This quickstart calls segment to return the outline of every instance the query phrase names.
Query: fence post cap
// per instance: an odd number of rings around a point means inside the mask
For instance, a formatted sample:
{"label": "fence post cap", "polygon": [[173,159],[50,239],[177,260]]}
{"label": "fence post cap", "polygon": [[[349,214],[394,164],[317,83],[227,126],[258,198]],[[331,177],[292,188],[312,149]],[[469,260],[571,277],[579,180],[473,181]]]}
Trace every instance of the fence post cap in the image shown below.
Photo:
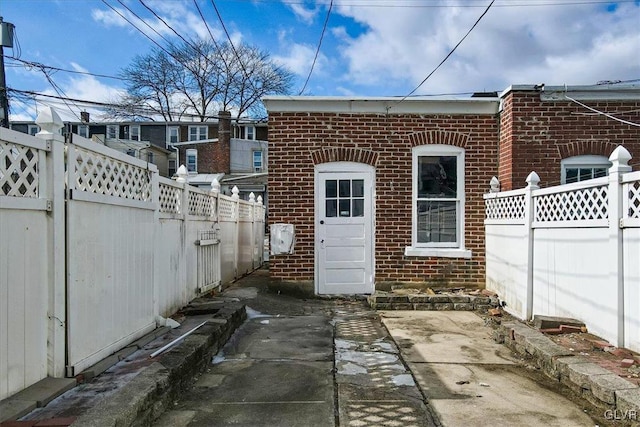
{"label": "fence post cap", "polygon": [[632,168],[628,164],[632,157],[628,150],[623,146],[619,145],[612,153],[608,160],[612,162],[612,166],[609,170],[610,173],[623,172],[629,172]]}
{"label": "fence post cap", "polygon": [[214,178],[211,183],[211,192],[217,194],[220,192],[220,184],[217,178]]}
{"label": "fence post cap", "polygon": [[539,188],[539,185],[540,179],[538,175],[535,171],[533,171],[527,176],[526,181],[527,183],[529,188]]}
{"label": "fence post cap", "polygon": [[492,193],[496,193],[500,191],[500,183],[497,177],[495,176],[493,176],[490,181],[490,192]]}
{"label": "fence post cap", "polygon": [[234,186],[232,189],[232,198],[237,199],[239,199],[239,190],[237,186]]}
{"label": "fence post cap", "polygon": [[178,168],[177,173],[177,177],[176,181],[179,183],[186,183],[187,181],[188,172],[186,167],[184,166],[186,165],[182,165]]}
{"label": "fence post cap", "polygon": [[60,134],[60,129],[62,129],[64,125],[62,120],[56,111],[53,107],[45,107],[38,115],[35,121],[36,124],[40,126],[41,129],[42,130],[35,135],[41,136],[45,136],[56,135]]}
{"label": "fence post cap", "polygon": [[260,194],[257,198],[257,203],[261,205],[263,204],[263,199],[261,195]]}
{"label": "fence post cap", "polygon": [[249,201],[253,203],[255,203],[255,195],[252,191],[249,196]]}

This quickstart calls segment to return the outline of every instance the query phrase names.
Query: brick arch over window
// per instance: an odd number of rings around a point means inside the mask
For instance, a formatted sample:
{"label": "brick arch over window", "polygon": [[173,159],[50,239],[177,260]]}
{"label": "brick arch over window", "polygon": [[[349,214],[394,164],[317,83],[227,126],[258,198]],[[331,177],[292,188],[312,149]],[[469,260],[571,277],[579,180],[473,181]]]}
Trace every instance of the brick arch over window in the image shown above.
{"label": "brick arch over window", "polygon": [[468,136],[462,133],[442,131],[423,131],[425,132],[420,132],[409,135],[409,139],[412,147],[436,144],[449,145],[464,148],[466,147]]}
{"label": "brick arch over window", "polygon": [[616,144],[611,142],[608,140],[580,140],[564,144],[557,144],[559,155],[561,159],[565,159],[571,157],[585,155],[600,155],[608,158],[617,146]]}
{"label": "brick arch over window", "polygon": [[325,163],[341,161],[363,163],[375,167],[378,160],[378,154],[372,151],[358,148],[332,147],[328,147],[311,152],[312,161],[314,165]]}

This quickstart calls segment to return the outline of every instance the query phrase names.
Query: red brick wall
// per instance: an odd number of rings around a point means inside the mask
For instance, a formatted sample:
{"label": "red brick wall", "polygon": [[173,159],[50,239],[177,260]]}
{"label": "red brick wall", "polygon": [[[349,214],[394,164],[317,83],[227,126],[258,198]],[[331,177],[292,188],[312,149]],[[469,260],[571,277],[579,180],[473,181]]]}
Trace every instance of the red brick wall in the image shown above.
{"label": "red brick wall", "polygon": [[[540,94],[536,92],[510,92],[503,100],[503,110],[501,114],[499,178],[502,190],[506,190],[524,187],[526,178],[531,171],[536,171],[541,179],[540,186],[547,187],[559,184],[561,175],[561,160],[568,157],[588,154],[609,156],[616,146],[623,145],[627,148],[633,157],[631,163],[636,171],[640,162],[640,128],[618,122],[602,115],[598,115],[569,100],[552,102],[540,100]],[[633,122],[640,122],[640,101],[579,101],[602,112],[612,113],[618,118]]]}
{"label": "red brick wall", "polygon": [[[312,281],[314,277],[314,163],[329,160],[347,160],[360,161],[374,165],[376,170],[376,209],[375,240],[376,282],[427,282],[433,285],[462,286],[484,286],[485,259],[484,254],[484,205],[482,195],[488,191],[490,178],[497,173],[498,123],[496,117],[473,115],[466,116],[450,115],[421,116],[417,115],[342,114],[328,113],[271,113],[269,117],[269,220],[270,224],[282,222],[295,224],[296,233],[295,254],[272,256],[270,260],[270,274],[277,278],[296,281]],[[411,245],[411,223],[412,147],[424,143],[447,143],[465,147],[466,220],[465,247],[473,252],[472,259],[464,259],[404,256],[404,248]]]}
{"label": "red brick wall", "polygon": [[[186,164],[186,149],[198,149],[197,162],[197,173],[230,173],[230,144],[231,116],[229,112],[219,112],[219,120],[217,126],[208,126],[208,138],[213,139],[218,138],[218,142],[197,143],[179,146],[179,157],[182,164]],[[182,137],[188,139],[188,127],[184,126],[182,130]]]}

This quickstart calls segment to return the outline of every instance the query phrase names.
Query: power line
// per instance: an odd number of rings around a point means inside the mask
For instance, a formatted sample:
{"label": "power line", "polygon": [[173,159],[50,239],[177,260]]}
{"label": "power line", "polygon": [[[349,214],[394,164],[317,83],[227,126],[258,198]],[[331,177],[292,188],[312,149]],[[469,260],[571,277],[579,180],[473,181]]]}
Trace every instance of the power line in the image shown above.
{"label": "power line", "polygon": [[[29,95],[34,99],[37,97],[42,97],[71,102],[85,106],[99,108],[110,108],[118,110],[129,111],[121,105],[117,104],[86,100],[57,95],[58,96],[31,91],[7,88],[7,91],[16,94],[23,95]],[[192,113],[171,111],[172,114],[195,118],[200,118],[201,115]],[[143,107],[138,107],[137,112],[144,113],[150,113],[160,115],[156,110],[150,109]],[[221,117],[218,115],[205,115],[204,118],[209,119],[217,119]],[[202,122],[192,122],[202,126]]]}
{"label": "power line", "polygon": [[[167,39],[148,23],[127,6],[120,0],[116,0],[134,16],[140,21],[143,23],[163,40],[170,46],[172,46],[172,42],[171,41]],[[144,4],[141,0],[140,2],[144,5]]]}
{"label": "power line", "polygon": [[323,27],[318,44],[312,64],[309,73],[303,86],[298,95],[300,95],[304,92],[312,74],[319,54],[323,39],[328,23],[332,9],[333,5],[333,0],[331,0],[324,23]]}
{"label": "power line", "polygon": [[160,48],[163,51],[172,57],[177,60],[171,53],[143,31],[132,22],[128,19],[119,11],[109,4],[106,0],[102,0],[102,2],[132,26],[148,39],[154,44]]}
{"label": "power line", "polygon": [[[355,0],[351,0],[340,4],[340,6],[357,7],[384,8],[413,8],[417,9],[426,8],[481,8],[485,5],[477,4],[430,4],[425,0],[400,0],[390,1],[386,3],[373,3],[372,0],[364,0],[364,2],[358,2]],[[584,0],[572,1],[553,1],[545,0],[538,2],[534,2],[531,0],[522,0],[520,1],[511,1],[507,3],[497,4],[492,7],[496,8],[517,7],[567,6],[580,6],[587,5],[612,4],[612,1],[600,0],[588,1]],[[303,5],[308,4],[303,1],[289,0],[277,0],[278,3],[282,3],[286,5]],[[262,3],[269,3],[274,2],[269,0],[230,0],[228,1]],[[615,2],[616,4],[625,3],[635,3],[636,0],[621,0]],[[466,0],[469,2],[479,2],[484,0]],[[439,0],[433,0],[434,2]]]}
{"label": "power line", "polygon": [[43,64],[38,62],[25,60],[15,57],[10,56],[6,56],[6,58],[17,61],[24,64],[20,66],[27,67],[31,67],[43,69],[47,69],[55,71],[58,71],[76,74],[86,75],[94,77],[114,79],[115,80],[125,81],[128,80],[120,77],[102,74],[73,70],[65,69]]}
{"label": "power line", "polygon": [[255,92],[259,92],[254,85],[250,77],[238,52],[235,47],[228,31],[225,25],[221,15],[216,5],[214,0],[209,0],[213,6],[219,20],[226,36],[235,55],[243,72],[245,77],[254,90]]}
{"label": "power line", "polygon": [[565,94],[564,96],[566,99],[571,101],[591,111],[604,116],[610,119],[626,124],[631,126],[640,127],[640,123],[637,123],[618,118],[610,114],[593,108],[570,97]]}
{"label": "power line", "polygon": [[417,91],[437,70],[441,67],[475,28],[481,20],[488,12],[496,0],[492,0],[490,4],[486,8],[484,11],[458,43],[454,47],[436,67],[421,81],[421,83],[408,94],[406,95],[397,102],[398,103],[402,102]]}

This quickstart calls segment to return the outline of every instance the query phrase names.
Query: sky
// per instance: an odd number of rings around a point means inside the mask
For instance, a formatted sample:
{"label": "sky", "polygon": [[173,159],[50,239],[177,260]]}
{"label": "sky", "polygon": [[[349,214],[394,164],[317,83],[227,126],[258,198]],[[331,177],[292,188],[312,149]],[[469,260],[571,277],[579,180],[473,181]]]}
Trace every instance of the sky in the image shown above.
{"label": "sky", "polygon": [[[156,43],[167,45],[149,26],[169,40],[178,40],[177,36],[152,14],[152,10],[185,38],[210,38],[209,32],[194,3],[198,5],[214,37],[219,41],[241,42],[258,47],[295,74],[292,95],[305,95],[363,97],[422,95],[467,96],[474,91],[502,91],[516,84],[587,85],[605,81],[640,82],[640,0],[611,2],[592,0],[495,0],[488,10],[491,0],[107,0],[0,0],[0,16],[15,26],[14,47],[4,47],[7,88],[94,102],[111,102],[124,90],[125,82],[115,78],[136,56],[149,53]],[[79,120],[78,107],[92,112],[92,121],[100,120],[100,111],[51,98],[38,97],[36,101],[11,99],[11,120],[33,120],[42,106],[55,106],[64,120]],[[48,77],[39,69],[20,61],[34,62],[58,69],[50,71]],[[124,20],[114,9],[130,21]]]}

